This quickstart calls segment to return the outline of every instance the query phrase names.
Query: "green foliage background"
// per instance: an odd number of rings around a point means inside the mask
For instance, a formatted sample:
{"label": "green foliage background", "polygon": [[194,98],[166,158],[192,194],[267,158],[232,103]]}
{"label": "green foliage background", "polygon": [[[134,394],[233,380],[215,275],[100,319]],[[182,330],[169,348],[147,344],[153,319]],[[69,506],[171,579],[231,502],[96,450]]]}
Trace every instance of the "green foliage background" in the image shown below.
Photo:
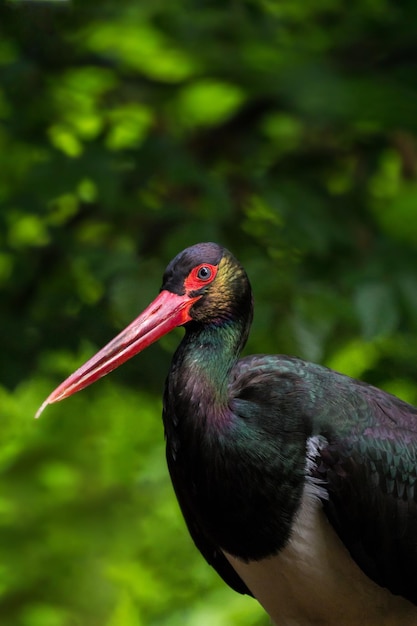
{"label": "green foliage background", "polygon": [[0,619],[2,626],[259,626],[269,623],[255,602],[229,591],[193,548],[176,504],[165,467],[160,397],[170,357],[182,333],[171,335],[98,384],[60,405],[50,407],[38,423],[31,418],[42,400],[60,381],[139,313],[158,291],[164,265],[181,249],[198,241],[215,240],[229,247],[245,265],[253,283],[257,313],[246,352],[285,352],[317,361],[379,385],[417,404],[416,377],[417,332],[417,43],[417,2],[385,0],[318,0],[312,4],[303,0],[156,0],[25,2],[11,1],[0,4],[0,323],[2,342],[0,365]]}

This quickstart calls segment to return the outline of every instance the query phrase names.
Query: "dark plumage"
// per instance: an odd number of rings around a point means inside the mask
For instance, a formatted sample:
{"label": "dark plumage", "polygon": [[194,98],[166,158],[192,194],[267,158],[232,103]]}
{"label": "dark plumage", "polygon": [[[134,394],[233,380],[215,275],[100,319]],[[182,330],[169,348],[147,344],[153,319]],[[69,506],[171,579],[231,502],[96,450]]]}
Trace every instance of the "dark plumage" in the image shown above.
{"label": "dark plumage", "polygon": [[[175,491],[191,536],[206,559],[234,590],[256,594],[235,570],[237,562],[249,563],[282,554],[299,539],[294,529],[299,525],[304,504],[310,502],[315,516],[327,516],[319,524],[334,530],[364,574],[377,585],[369,587],[379,598],[377,584],[417,605],[417,409],[380,390],[320,366],[287,356],[257,355],[238,360],[252,321],[252,300],[250,284],[243,268],[227,250],[210,242],[185,249],[167,267],[160,296],[129,327],[52,393],[42,407],[68,396],[103,375],[177,325],[185,325],[185,336],[174,356],[165,389],[163,417],[167,442],[167,461]],[[405,602],[405,624],[417,624],[417,611]],[[269,600],[260,599],[277,620],[281,607],[270,609]],[[283,624],[315,623],[313,607],[311,621],[287,622],[283,608]],[[330,616],[319,623],[333,624],[334,612]],[[319,607],[320,616],[327,607]]]}

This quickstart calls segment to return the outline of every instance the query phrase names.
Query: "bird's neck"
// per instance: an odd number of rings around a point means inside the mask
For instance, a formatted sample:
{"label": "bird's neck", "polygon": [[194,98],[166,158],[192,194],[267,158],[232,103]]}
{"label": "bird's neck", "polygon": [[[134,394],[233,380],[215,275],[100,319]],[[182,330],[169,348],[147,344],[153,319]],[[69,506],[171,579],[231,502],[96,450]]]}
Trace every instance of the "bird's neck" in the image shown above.
{"label": "bird's neck", "polygon": [[229,413],[228,404],[228,386],[231,372],[246,340],[247,334],[245,320],[233,320],[233,322],[226,321],[220,324],[206,325],[202,327],[196,324],[187,326],[185,336],[174,356],[170,373],[167,391],[171,402],[175,408],[176,417],[184,422],[192,421],[193,425],[198,421],[202,427],[224,420]]}

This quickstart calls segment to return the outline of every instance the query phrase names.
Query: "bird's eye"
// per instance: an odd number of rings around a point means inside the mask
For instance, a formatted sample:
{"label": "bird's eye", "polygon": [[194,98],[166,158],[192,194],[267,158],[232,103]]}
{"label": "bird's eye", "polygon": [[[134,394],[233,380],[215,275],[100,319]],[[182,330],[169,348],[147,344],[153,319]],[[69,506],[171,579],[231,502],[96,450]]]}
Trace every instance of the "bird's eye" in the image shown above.
{"label": "bird's eye", "polygon": [[203,281],[206,281],[210,279],[212,275],[212,271],[210,267],[203,265],[198,269],[197,274],[197,278]]}

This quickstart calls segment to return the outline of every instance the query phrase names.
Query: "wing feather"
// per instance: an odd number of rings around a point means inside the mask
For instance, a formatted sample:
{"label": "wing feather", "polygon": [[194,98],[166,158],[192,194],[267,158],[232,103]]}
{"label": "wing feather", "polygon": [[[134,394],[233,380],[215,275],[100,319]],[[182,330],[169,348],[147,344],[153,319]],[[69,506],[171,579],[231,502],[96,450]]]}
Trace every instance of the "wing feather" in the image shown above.
{"label": "wing feather", "polygon": [[243,359],[236,370],[232,385],[235,393],[250,382],[262,386],[262,379],[268,385],[287,386],[290,379],[292,383],[286,395],[286,402],[297,396],[297,411],[301,396],[306,418],[310,423],[312,436],[318,435],[320,444],[308,470],[325,488],[326,493],[322,500],[328,518],[355,561],[372,580],[417,604],[417,409],[386,392],[323,367],[290,357],[261,355]]}

